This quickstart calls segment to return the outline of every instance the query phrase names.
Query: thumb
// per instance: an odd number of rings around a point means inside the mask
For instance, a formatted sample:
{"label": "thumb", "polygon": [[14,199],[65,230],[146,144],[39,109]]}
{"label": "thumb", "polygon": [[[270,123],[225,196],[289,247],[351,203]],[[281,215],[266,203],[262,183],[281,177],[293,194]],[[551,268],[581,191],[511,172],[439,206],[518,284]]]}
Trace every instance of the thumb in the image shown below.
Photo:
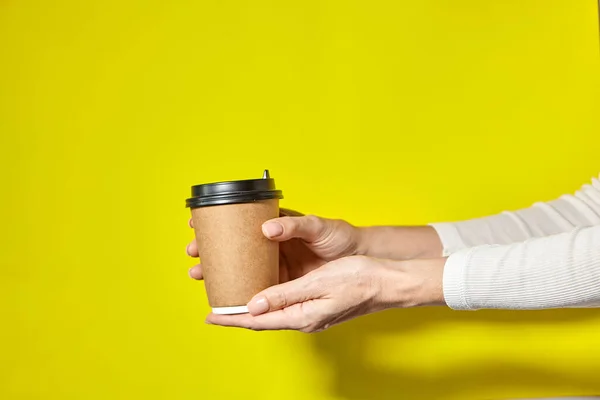
{"label": "thumb", "polygon": [[292,305],[306,301],[315,298],[317,294],[313,285],[314,279],[308,279],[304,276],[288,282],[270,287],[264,290],[253,297],[247,305],[250,314],[255,315],[259,315],[265,313],[283,309]]}
{"label": "thumb", "polygon": [[294,238],[299,238],[307,242],[316,242],[326,234],[330,226],[328,220],[314,216],[313,215],[295,217],[287,216],[273,219],[268,221],[263,224],[262,229],[265,236],[271,240],[284,241]]}

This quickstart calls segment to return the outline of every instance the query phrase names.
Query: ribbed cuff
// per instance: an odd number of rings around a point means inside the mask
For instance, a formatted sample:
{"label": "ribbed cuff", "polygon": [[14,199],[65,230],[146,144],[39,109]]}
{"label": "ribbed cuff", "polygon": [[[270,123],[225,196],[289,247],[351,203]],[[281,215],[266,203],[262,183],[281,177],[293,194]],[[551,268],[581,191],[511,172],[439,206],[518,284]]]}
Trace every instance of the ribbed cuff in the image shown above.
{"label": "ribbed cuff", "polygon": [[472,252],[472,249],[467,249],[450,255],[445,264],[443,274],[443,292],[445,301],[448,307],[457,310],[474,310],[469,305],[466,298],[466,266]]}
{"label": "ribbed cuff", "polygon": [[454,253],[467,247],[463,241],[458,231],[453,223],[434,223],[428,225],[435,229],[440,239],[443,246],[443,256],[448,256]]}

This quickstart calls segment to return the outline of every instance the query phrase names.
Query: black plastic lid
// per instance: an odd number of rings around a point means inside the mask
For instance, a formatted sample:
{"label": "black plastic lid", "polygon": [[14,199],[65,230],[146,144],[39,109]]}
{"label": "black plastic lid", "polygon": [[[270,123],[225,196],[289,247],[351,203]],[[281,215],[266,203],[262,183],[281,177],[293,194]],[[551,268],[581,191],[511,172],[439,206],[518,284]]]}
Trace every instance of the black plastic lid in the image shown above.
{"label": "black plastic lid", "polygon": [[274,179],[270,178],[269,171],[265,169],[262,179],[242,180],[237,181],[219,182],[192,186],[192,197],[186,200],[186,207],[195,208],[218,205],[242,203],[248,203],[261,200],[276,199],[282,199],[283,197],[281,190],[276,190]]}

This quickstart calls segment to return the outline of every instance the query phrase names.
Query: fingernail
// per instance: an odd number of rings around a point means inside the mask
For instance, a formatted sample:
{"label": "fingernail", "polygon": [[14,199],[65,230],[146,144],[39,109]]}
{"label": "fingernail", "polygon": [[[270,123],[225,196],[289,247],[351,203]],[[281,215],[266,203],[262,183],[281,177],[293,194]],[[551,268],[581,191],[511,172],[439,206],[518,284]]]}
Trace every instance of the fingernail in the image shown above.
{"label": "fingernail", "polygon": [[251,300],[251,301],[248,305],[248,309],[251,314],[253,315],[257,315],[262,314],[268,311],[269,309],[269,304],[266,298],[267,297],[262,296]]}
{"label": "fingernail", "polygon": [[190,255],[189,254],[190,251],[189,250],[190,245],[189,243],[186,247],[186,254]]}
{"label": "fingernail", "polygon": [[266,222],[262,227],[263,233],[269,238],[273,238],[279,236],[283,233],[284,229],[282,225],[280,223],[276,222]]}

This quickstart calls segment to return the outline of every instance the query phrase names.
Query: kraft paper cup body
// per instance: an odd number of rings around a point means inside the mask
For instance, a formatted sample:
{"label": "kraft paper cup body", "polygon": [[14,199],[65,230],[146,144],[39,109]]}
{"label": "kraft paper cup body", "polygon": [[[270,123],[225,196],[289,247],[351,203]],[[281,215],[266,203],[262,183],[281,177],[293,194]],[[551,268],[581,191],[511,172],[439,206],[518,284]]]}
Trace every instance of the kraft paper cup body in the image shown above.
{"label": "kraft paper cup body", "polygon": [[253,296],[268,287],[275,285],[279,282],[279,252],[278,243],[267,239],[262,232],[262,223],[279,216],[279,198],[244,203],[216,205],[195,208],[191,211],[208,300],[215,313],[232,314],[247,312],[246,305]]}
{"label": "kraft paper cup body", "polygon": [[262,233],[262,223],[279,216],[279,200],[283,198],[282,191],[276,188],[274,179],[270,178],[269,171],[265,169],[262,178],[209,183],[192,186],[191,197],[186,200],[186,204],[191,210],[202,269],[209,303],[216,314],[234,314],[248,312],[246,305],[255,294],[279,282],[279,243],[268,240]]}

